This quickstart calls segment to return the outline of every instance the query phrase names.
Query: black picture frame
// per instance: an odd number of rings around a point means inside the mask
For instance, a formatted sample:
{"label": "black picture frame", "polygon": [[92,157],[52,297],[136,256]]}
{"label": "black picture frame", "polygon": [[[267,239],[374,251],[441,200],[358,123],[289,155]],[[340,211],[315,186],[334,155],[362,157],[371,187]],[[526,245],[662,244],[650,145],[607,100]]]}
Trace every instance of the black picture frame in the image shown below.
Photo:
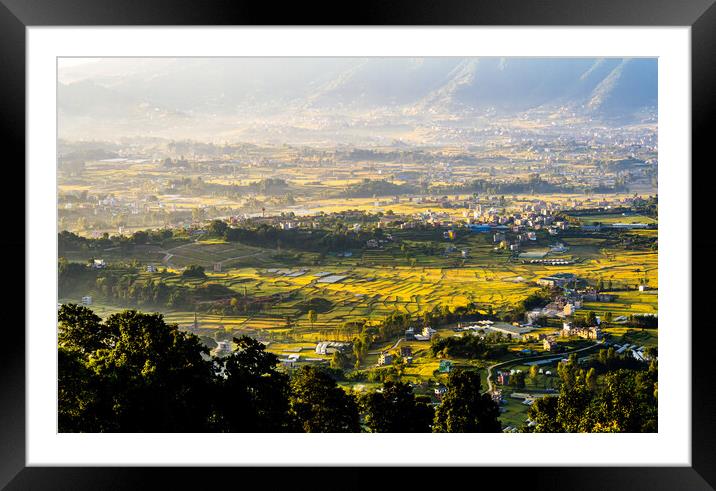
{"label": "black picture frame", "polygon": [[[561,0],[546,2],[515,0],[485,1],[467,0],[398,0],[391,1],[363,0],[354,4],[324,3],[288,3],[279,6],[271,3],[223,0],[0,0],[0,125],[6,158],[4,171],[17,173],[8,179],[25,182],[23,163],[25,155],[25,100],[26,26],[296,25],[352,25],[623,26],[691,26],[692,111],[692,224],[684,223],[684,234],[690,236],[692,257],[713,253],[716,240],[705,234],[694,241],[691,231],[707,221],[709,189],[708,168],[712,163],[708,120],[716,111],[716,11],[715,0]],[[710,291],[699,287],[713,270],[712,264],[699,265],[699,275],[692,275],[692,330],[692,455],[692,467],[665,468],[657,467],[584,467],[558,468],[558,455],[552,468],[512,468],[498,486],[541,489],[714,489],[716,485],[716,398],[710,361],[714,335],[705,313]],[[0,347],[0,486],[9,489],[133,489],[147,487],[152,477],[162,478],[164,488],[190,486],[195,476],[203,482],[199,489],[218,486],[225,479],[235,480],[239,472],[245,485],[266,475],[266,469],[190,469],[25,467],[25,337],[20,325],[25,319],[15,301],[6,303],[3,332]],[[13,233],[0,244],[4,257],[25,258],[24,216],[16,211],[5,225]],[[346,483],[378,484],[366,469],[352,468],[326,474],[321,472],[323,486],[328,478]],[[399,474],[403,485],[425,477],[425,472],[413,470]],[[24,268],[19,261],[10,261],[12,278],[24,278]],[[473,479],[481,480],[492,470],[473,471]],[[293,470],[284,477],[288,482],[297,479]],[[684,326],[678,328],[688,329],[688,312]],[[22,186],[13,186],[22,194]]]}

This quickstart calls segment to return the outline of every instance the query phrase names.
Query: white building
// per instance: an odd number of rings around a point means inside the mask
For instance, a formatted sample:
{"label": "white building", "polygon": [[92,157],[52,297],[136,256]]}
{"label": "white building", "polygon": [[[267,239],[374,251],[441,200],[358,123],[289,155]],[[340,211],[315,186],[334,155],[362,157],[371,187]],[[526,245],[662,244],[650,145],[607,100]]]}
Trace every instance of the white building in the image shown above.
{"label": "white building", "polygon": [[229,355],[232,352],[231,347],[231,343],[228,341],[217,341],[218,346],[214,350],[214,356],[220,357]]}

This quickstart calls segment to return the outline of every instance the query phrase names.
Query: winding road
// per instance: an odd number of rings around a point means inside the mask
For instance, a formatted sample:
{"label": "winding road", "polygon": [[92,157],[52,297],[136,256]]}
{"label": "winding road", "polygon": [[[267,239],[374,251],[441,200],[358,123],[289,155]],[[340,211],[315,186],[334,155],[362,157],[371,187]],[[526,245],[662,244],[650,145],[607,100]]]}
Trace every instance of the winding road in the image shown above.
{"label": "winding road", "polygon": [[516,362],[525,362],[544,359],[559,358],[569,354],[576,353],[592,349],[603,344],[605,340],[600,340],[589,346],[582,348],[556,354],[532,356],[533,357],[516,358],[488,366],[487,373],[487,380],[488,388],[486,393],[493,393],[492,373],[495,368],[515,363]]}
{"label": "winding road", "polygon": [[380,354],[381,352],[388,351],[395,349],[399,346],[401,342],[405,340],[405,338],[399,338],[394,345],[389,348],[382,349],[380,350],[367,352],[371,355]]}

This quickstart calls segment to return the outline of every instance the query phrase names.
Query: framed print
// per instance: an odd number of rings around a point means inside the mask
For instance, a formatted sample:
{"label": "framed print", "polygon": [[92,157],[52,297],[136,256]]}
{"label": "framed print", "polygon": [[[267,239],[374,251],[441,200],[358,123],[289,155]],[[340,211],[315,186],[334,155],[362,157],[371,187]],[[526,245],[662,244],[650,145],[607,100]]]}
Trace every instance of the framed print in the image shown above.
{"label": "framed print", "polygon": [[149,473],[187,486],[187,471],[154,468],[197,466],[233,480],[233,467],[338,467],[337,479],[358,478],[363,466],[482,467],[474,472],[515,472],[513,487],[712,489],[714,451],[708,320],[700,318],[708,290],[710,240],[691,234],[707,227],[706,124],[713,109],[714,6],[708,1],[689,1],[675,9],[662,4],[563,2],[544,7],[522,2],[485,6],[464,2],[364,5],[350,21],[292,7],[274,11],[252,4],[145,2],[141,8],[104,2],[2,2],[3,122],[8,149],[17,150],[8,182],[26,181],[26,238],[7,241],[7,253],[25,258],[25,331],[7,328],[3,360],[2,483],[10,489],[135,487]]}

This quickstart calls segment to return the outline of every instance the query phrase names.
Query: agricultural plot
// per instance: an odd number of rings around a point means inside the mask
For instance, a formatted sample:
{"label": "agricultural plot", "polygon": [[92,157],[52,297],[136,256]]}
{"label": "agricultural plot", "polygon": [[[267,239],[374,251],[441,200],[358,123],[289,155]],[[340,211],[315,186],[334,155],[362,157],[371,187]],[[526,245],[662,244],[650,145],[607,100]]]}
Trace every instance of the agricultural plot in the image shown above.
{"label": "agricultural plot", "polygon": [[[602,237],[565,237],[561,240],[569,249],[570,256],[579,260],[573,264],[557,266],[524,262],[503,251],[496,251],[492,238],[482,234],[463,235],[453,242],[444,241],[430,230],[421,232],[423,241],[413,240],[407,250],[424,251],[424,244],[438,244],[437,254],[412,252],[410,259],[395,245],[355,253],[349,258],[328,255],[316,263],[317,254],[285,252],[279,255],[274,251],[219,241],[198,241],[171,248],[168,272],[149,273],[141,269],[136,275],[141,279],[161,279],[167,284],[195,288],[213,284],[226,288],[238,298],[271,298],[258,308],[222,315],[197,308],[198,330],[208,333],[221,330],[234,334],[249,334],[268,343],[271,351],[283,355],[290,349],[328,339],[350,341],[357,334],[345,325],[352,322],[377,322],[396,311],[418,317],[438,306],[458,307],[473,304],[499,312],[509,310],[539,288],[535,283],[539,278],[557,273],[571,273],[593,282],[600,280],[614,288],[615,302],[586,302],[581,311],[593,310],[600,314],[611,312],[614,317],[636,313],[658,313],[658,259],[656,251],[635,251],[610,248]],[[439,362],[427,353],[427,343],[415,343],[413,364],[404,369],[408,380],[423,381],[432,378]],[[168,321],[186,328],[194,327],[194,312],[166,310],[164,314]],[[186,278],[181,275],[182,268],[191,263],[206,267],[206,278]],[[110,306],[99,306],[98,313],[103,316],[122,308]],[[441,246],[452,242],[458,252],[445,254]],[[367,366],[377,363],[377,354],[371,354],[363,364]],[[653,290],[640,292],[634,290],[636,284],[646,284]],[[509,408],[519,417],[526,407]],[[458,257],[461,249],[469,250],[467,258]],[[316,319],[309,319],[308,310],[316,311]],[[222,264],[221,271],[213,271],[216,263]],[[140,260],[152,262],[156,254]]]}
{"label": "agricultural plot", "polygon": [[581,310],[589,311],[590,310],[602,313],[611,312],[614,317],[623,316],[628,316],[632,314],[658,314],[658,291],[652,290],[643,292],[635,291],[613,292],[608,293],[615,296],[614,302],[585,302]]}
{"label": "agricultural plot", "polygon": [[620,223],[631,224],[658,224],[657,220],[649,216],[636,214],[605,214],[601,215],[591,215],[578,217],[581,224],[588,225],[592,225],[597,223],[608,224]]}
{"label": "agricultural plot", "polygon": [[258,255],[262,253],[262,249],[248,246],[236,243],[218,242],[203,242],[201,241],[180,246],[167,251],[166,263],[178,268],[180,268],[193,264],[202,266],[209,269],[216,263],[224,264],[232,260],[246,258],[247,256]]}

